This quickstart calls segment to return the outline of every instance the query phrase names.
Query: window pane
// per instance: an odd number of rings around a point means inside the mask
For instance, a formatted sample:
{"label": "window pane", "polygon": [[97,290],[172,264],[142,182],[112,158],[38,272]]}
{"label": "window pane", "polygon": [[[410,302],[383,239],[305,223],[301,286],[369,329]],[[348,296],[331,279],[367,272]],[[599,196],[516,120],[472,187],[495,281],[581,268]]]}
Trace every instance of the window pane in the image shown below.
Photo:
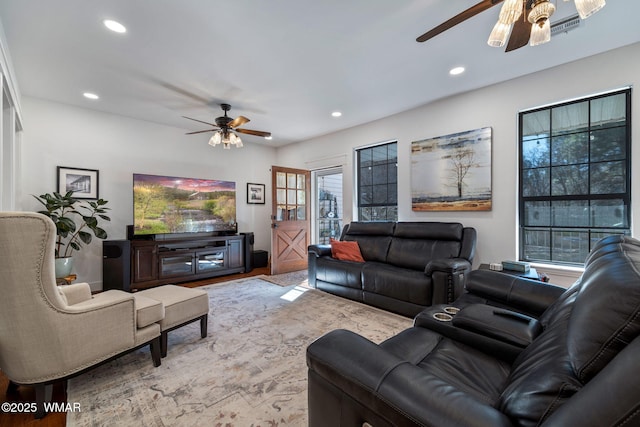
{"label": "window pane", "polygon": [[362,186],[360,187],[359,196],[359,204],[362,205],[368,205],[372,203],[372,196],[373,190],[372,186]]}
{"label": "window pane", "polygon": [[549,110],[541,110],[541,111],[524,114],[522,118],[522,130],[523,140],[526,141],[532,139],[537,139],[539,135],[545,134],[548,135],[550,131],[550,114]]}
{"label": "window pane", "polygon": [[541,168],[539,169],[525,170],[523,173],[523,196],[527,197],[544,196],[548,196],[550,193],[549,168]]}
{"label": "window pane", "polygon": [[601,127],[624,126],[626,123],[626,97],[624,93],[614,95],[592,100],[591,103],[591,124],[592,128],[596,127],[603,128]]}
{"label": "window pane", "polygon": [[381,146],[377,146],[372,148],[373,164],[376,165],[380,163],[381,162],[386,162],[387,160],[387,148],[386,144]]}
{"label": "window pane", "polygon": [[369,167],[373,165],[372,158],[372,150],[370,149],[364,149],[357,152],[359,153],[358,158],[359,156],[360,166],[365,167]]}
{"label": "window pane", "polygon": [[611,128],[599,131],[595,131],[591,133],[591,161],[594,162],[608,160],[618,160],[626,158],[626,127],[619,127],[617,128]]}
{"label": "window pane", "polygon": [[276,175],[276,183],[277,187],[283,188],[286,187],[286,177],[285,173],[281,172],[277,172]]}
{"label": "window pane", "polygon": [[591,173],[591,194],[597,194],[622,193],[626,192],[626,170],[624,162],[617,161],[615,162],[607,162],[592,164]]}
{"label": "window pane", "polygon": [[298,190],[297,193],[297,204],[300,205],[304,205],[306,204],[306,200],[305,198],[306,194],[304,190]]}
{"label": "window pane", "polygon": [[549,139],[546,137],[523,141],[523,150],[522,154],[523,160],[523,168],[537,168],[547,166],[550,164],[550,152]]}
{"label": "window pane", "polygon": [[382,164],[374,166],[373,171],[373,184],[386,184],[388,179],[387,172],[387,164]]}
{"label": "window pane", "polygon": [[579,131],[584,131],[588,128],[589,118],[589,102],[587,101],[554,108],[552,110],[552,136]]}
{"label": "window pane", "polygon": [[584,263],[585,260],[589,252],[589,231],[554,230],[552,233],[553,244],[552,248],[553,260],[556,261],[566,263]]}
{"label": "window pane", "polygon": [[305,220],[306,218],[306,208],[303,206],[301,206],[297,208],[297,220]]}
{"label": "window pane", "polygon": [[296,188],[296,174],[292,173],[287,173],[287,187],[290,188]]}
{"label": "window pane", "polygon": [[574,166],[568,166],[552,167],[552,196],[575,195],[581,195],[588,194],[588,183],[585,179],[588,175],[588,165],[578,165]]}
{"label": "window pane", "polygon": [[578,227],[582,226],[587,227],[589,226],[589,202],[580,200],[578,201],[561,201],[553,202],[552,206],[553,218],[553,224],[551,225],[562,227]]}
{"label": "window pane", "polygon": [[552,165],[563,165],[589,162],[589,147],[588,132],[583,133],[573,134],[569,134],[553,138],[552,143]]}
{"label": "window pane", "polygon": [[550,231],[547,229],[543,230],[535,229],[525,229],[523,239],[524,237],[523,252],[526,260],[546,261],[551,259],[550,246]]}
{"label": "window pane", "polygon": [[277,192],[277,203],[280,204],[286,204],[286,190],[282,189],[278,189]]}
{"label": "window pane", "polygon": [[387,189],[388,203],[393,204],[397,204],[397,185],[395,184],[388,184]]}
{"label": "window pane", "polygon": [[597,227],[629,227],[627,220],[627,210],[623,200],[619,199],[612,200],[601,200],[593,201],[591,205],[592,217],[592,226]]}
{"label": "window pane", "polygon": [[300,189],[304,190],[305,188],[305,178],[306,178],[304,174],[298,174],[297,177],[297,188]]}
{"label": "window pane", "polygon": [[524,225],[529,226],[551,226],[551,213],[550,202],[546,201],[542,201],[540,202],[525,202],[524,207],[525,211],[524,215],[525,221]]}
{"label": "window pane", "polygon": [[395,163],[391,163],[388,165],[387,172],[387,182],[390,183],[397,183],[397,164]]}
{"label": "window pane", "polygon": [[377,185],[373,186],[373,204],[376,205],[386,205],[387,203],[387,197],[388,193],[387,191],[387,187],[386,183],[381,185]]}
{"label": "window pane", "polygon": [[360,168],[360,177],[359,184],[365,186],[372,185],[373,183],[373,168],[369,166],[370,167]]}
{"label": "window pane", "polygon": [[296,190],[287,190],[287,203],[291,205],[296,204],[297,197],[296,196]]}

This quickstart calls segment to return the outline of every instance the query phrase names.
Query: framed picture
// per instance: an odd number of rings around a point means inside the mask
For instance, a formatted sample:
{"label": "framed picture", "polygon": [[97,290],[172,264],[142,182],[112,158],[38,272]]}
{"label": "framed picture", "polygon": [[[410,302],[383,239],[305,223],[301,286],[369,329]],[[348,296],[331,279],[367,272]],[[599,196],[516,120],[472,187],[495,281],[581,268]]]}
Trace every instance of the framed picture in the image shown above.
{"label": "framed picture", "polygon": [[263,184],[247,183],[247,204],[265,204],[265,185]]}
{"label": "framed picture", "polygon": [[79,199],[99,199],[99,170],[83,169],[57,166],[57,185],[59,193],[64,194],[69,191],[74,191],[73,197]]}
{"label": "framed picture", "polygon": [[491,157],[492,153],[492,129],[488,127],[411,142],[411,190],[413,211],[489,211],[492,207]]}

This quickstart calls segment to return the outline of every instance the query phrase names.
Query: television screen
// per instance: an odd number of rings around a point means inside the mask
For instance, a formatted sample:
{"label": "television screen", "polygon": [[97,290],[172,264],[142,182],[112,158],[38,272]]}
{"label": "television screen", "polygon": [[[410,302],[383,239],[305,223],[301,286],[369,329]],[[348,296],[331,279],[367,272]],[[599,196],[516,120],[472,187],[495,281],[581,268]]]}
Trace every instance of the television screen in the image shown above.
{"label": "television screen", "polygon": [[139,174],[133,174],[134,213],[134,235],[140,235],[196,232],[223,232],[236,231],[236,193],[235,182],[217,180],[199,179]]}

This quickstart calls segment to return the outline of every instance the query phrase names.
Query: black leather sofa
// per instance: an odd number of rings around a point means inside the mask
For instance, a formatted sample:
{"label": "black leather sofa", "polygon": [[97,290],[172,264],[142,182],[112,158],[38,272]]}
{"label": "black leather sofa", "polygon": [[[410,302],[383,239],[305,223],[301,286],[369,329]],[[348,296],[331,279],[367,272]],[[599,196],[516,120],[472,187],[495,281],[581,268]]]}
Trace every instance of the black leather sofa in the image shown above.
{"label": "black leather sofa", "polygon": [[332,259],[330,245],[311,245],[308,249],[308,269],[309,283],[312,287],[410,317],[414,316],[426,307],[434,304],[452,302],[462,293],[466,275],[471,271],[476,242],[476,230],[458,223],[432,222],[353,222],[344,226],[340,240],[358,242],[365,263]]}
{"label": "black leather sofa", "polygon": [[[432,317],[436,313],[447,314],[444,306],[430,308],[416,318],[415,325],[378,345],[347,330],[332,331],[311,344],[306,352],[309,371],[309,426],[361,426],[366,422],[373,426],[556,427],[579,426],[583,427],[640,426],[640,250],[640,242],[628,237],[612,236],[598,242],[587,259],[583,275],[572,287],[563,291],[541,283],[535,283],[490,271],[473,271],[468,281],[476,287],[456,301],[457,313],[449,308],[451,320],[438,321]],[[513,350],[504,353],[502,343]]]}

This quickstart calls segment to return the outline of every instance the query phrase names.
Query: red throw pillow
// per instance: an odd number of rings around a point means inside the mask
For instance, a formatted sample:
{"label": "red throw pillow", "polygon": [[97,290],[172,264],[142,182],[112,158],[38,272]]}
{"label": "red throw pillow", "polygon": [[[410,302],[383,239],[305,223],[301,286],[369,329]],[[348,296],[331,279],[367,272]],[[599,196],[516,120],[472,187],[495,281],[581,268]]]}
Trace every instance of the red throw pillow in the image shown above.
{"label": "red throw pillow", "polygon": [[340,241],[331,239],[331,247],[332,257],[340,260],[360,262],[365,262],[362,256],[358,243],[355,241]]}

